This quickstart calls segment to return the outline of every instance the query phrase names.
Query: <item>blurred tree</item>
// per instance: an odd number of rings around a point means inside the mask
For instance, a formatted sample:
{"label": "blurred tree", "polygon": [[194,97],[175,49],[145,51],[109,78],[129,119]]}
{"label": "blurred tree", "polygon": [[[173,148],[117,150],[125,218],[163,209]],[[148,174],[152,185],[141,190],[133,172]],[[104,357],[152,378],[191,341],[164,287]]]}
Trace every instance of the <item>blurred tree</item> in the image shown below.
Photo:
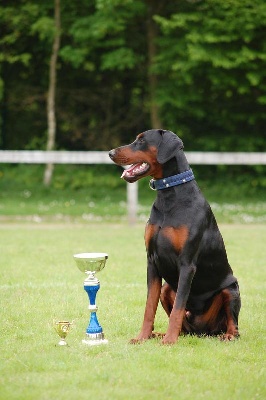
{"label": "blurred tree", "polygon": [[266,25],[266,2],[259,0],[228,0],[224,2],[217,0],[206,0],[196,3],[180,2],[179,10],[167,18],[156,16],[156,21],[160,25],[162,33],[160,37],[160,51],[157,57],[156,69],[160,81],[159,96],[164,125],[169,124],[182,136],[186,138],[189,149],[215,150],[255,151],[266,149],[266,115],[265,111],[266,99],[266,43],[265,39]]}
{"label": "blurred tree", "polygon": [[[136,130],[142,129],[148,114],[146,106],[147,89],[145,85],[146,71],[146,48],[145,25],[141,22],[145,13],[145,6],[142,1],[122,0],[97,0],[93,2],[88,2],[84,12],[73,19],[67,32],[68,38],[67,44],[63,46],[60,53],[63,60],[68,66],[74,69],[79,76],[74,83],[78,85],[76,90],[72,91],[71,96],[75,96],[75,104],[71,98],[71,109],[67,109],[68,117],[64,114],[65,145],[77,148],[88,148],[105,149],[109,146],[115,146],[119,144],[122,136],[126,140]],[[64,88],[64,97],[66,93]]]}
{"label": "blurred tree", "polygon": [[158,79],[157,75],[154,70],[154,65],[157,54],[157,47],[158,27],[154,20],[154,16],[160,14],[160,8],[161,10],[165,2],[159,2],[155,0],[146,0],[147,8],[147,37],[148,59],[147,72],[149,88],[150,112],[151,126],[159,128],[163,128],[160,116],[159,110],[158,103],[156,99],[156,95],[158,87]]}
{"label": "blurred tree", "polygon": [[[60,46],[61,27],[60,12],[61,14],[60,5],[60,0],[54,0],[54,37],[51,56],[50,60],[49,75],[49,86],[47,98],[47,124],[48,128],[47,137],[47,141],[46,150],[54,150],[55,146],[56,130],[56,108],[55,104],[56,90],[57,64],[57,60]],[[45,166],[44,177],[44,185],[49,186],[51,182],[53,171],[53,164],[49,163]]]}
{"label": "blurred tree", "polygon": [[3,148],[17,149],[30,148],[32,142],[34,147],[43,146],[46,128],[45,97],[48,73],[47,63],[49,59],[49,54],[47,44],[52,37],[53,22],[49,15],[52,8],[52,2],[48,0],[44,3],[40,1],[7,0],[1,2],[0,9],[0,68],[2,96],[0,96],[2,115],[1,135]]}
{"label": "blurred tree", "polygon": [[20,78],[20,69],[26,69],[29,65],[31,57],[31,54],[29,50],[25,45],[25,40],[23,37],[23,32],[25,32],[28,19],[35,13],[35,10],[30,7],[26,9],[23,6],[20,13],[16,13],[16,2],[12,1],[1,2],[0,9],[0,30],[1,34],[0,39],[0,90],[1,112],[1,145],[4,149],[8,143],[8,139],[7,134],[8,130],[7,121],[9,111],[10,97],[8,81],[11,74],[13,74]]}
{"label": "blurred tree", "polygon": [[[149,0],[81,0],[77,2],[65,0],[61,4],[61,45],[57,65],[57,133],[56,148],[75,149],[107,149],[132,139],[137,132],[159,125],[177,132],[185,141],[187,150],[252,150],[257,151],[265,149],[266,58],[265,38],[266,4],[264,0],[228,0],[224,2],[217,0],[192,1],[182,0],[176,2]],[[46,109],[45,105],[49,74],[50,51],[54,37],[53,0],[8,0],[0,3],[0,58],[1,146],[5,148],[22,149],[45,148],[47,130]]]}

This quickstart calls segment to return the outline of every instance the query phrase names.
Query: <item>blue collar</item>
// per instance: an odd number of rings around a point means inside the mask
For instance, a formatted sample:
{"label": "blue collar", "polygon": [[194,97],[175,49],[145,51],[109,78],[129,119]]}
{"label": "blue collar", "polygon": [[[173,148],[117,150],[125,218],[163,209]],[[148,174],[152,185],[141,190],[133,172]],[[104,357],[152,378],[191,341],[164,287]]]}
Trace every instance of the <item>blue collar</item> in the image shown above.
{"label": "blue collar", "polygon": [[149,185],[152,190],[160,190],[179,185],[186,183],[194,179],[195,179],[192,169],[186,171],[179,174],[175,175],[165,178],[156,180],[152,179],[150,180]]}

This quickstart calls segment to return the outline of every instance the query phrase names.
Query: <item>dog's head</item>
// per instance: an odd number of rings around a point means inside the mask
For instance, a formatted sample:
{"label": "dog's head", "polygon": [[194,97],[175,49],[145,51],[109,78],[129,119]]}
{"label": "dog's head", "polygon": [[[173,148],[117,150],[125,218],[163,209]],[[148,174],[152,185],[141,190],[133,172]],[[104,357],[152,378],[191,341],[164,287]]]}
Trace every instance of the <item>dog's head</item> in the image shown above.
{"label": "dog's head", "polygon": [[155,179],[160,179],[162,176],[162,166],[173,157],[175,157],[178,150],[183,149],[183,143],[180,138],[171,131],[159,129],[153,129],[142,133],[137,136],[135,141],[131,144],[114,149],[109,152],[110,157],[117,165],[130,165],[130,167],[124,171],[121,177],[128,182],[134,182],[145,176],[151,176]]}

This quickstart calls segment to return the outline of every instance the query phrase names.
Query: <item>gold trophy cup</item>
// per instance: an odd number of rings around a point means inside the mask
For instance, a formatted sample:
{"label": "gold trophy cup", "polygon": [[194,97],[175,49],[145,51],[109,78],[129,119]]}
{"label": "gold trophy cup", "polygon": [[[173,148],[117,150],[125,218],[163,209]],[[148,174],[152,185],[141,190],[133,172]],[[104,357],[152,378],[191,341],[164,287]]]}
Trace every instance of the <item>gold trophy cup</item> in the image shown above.
{"label": "gold trophy cup", "polygon": [[62,346],[67,345],[67,343],[65,339],[70,329],[73,322],[65,321],[54,321],[54,328],[59,336],[60,338],[60,342],[59,340],[58,345]]}

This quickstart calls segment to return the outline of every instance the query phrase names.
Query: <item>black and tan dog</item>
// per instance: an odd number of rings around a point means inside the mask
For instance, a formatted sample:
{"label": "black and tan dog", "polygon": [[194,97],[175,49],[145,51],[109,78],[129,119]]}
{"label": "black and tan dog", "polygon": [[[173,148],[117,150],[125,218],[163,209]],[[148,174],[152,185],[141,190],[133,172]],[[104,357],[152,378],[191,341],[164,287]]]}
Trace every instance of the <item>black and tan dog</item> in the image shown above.
{"label": "black and tan dog", "polygon": [[[240,296],[237,280],[234,276],[228,261],[224,243],[211,208],[198,187],[183,151],[183,142],[173,133],[166,130],[155,129],[139,134],[133,143],[110,151],[109,156],[118,165],[131,165],[121,176],[128,182],[134,182],[143,177],[148,175],[153,178],[150,182],[151,189],[157,190],[157,197],[152,207],[151,214],[145,230],[145,241],[147,252],[147,274],[148,292],[142,328],[138,336],[130,342],[135,343],[154,337],[153,328],[155,316],[159,300],[169,317],[169,323],[167,331],[162,340],[163,344],[172,344],[176,342],[179,336],[180,332],[203,335],[221,335],[222,340],[231,340],[239,336],[238,329],[238,317],[241,305]],[[162,286],[162,278],[165,282]]]}

